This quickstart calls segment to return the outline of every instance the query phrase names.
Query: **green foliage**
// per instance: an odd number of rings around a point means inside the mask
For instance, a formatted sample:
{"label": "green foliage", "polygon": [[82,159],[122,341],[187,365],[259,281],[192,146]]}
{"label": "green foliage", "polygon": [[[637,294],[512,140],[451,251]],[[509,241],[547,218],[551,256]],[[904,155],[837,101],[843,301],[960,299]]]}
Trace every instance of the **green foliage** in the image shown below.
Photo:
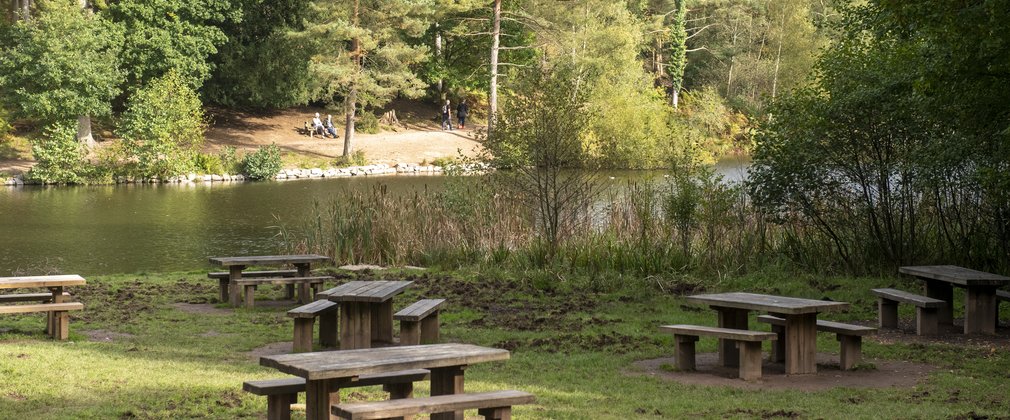
{"label": "green foliage", "polygon": [[218,157],[225,172],[232,174],[236,174],[242,171],[242,160],[238,158],[236,148],[232,146],[225,146],[219,151]]}
{"label": "green foliage", "polygon": [[721,156],[734,152],[743,152],[749,150],[751,143],[751,133],[750,122],[746,116],[733,110],[718,93],[716,89],[712,87],[705,88],[684,93],[683,105],[680,110],[680,116],[689,130],[688,135],[692,137],[693,143],[704,153],[703,160],[713,161],[715,157]]}
{"label": "green foliage", "polygon": [[359,149],[352,152],[352,154],[348,157],[341,156],[336,159],[333,163],[335,167],[341,167],[364,166],[368,165],[369,163],[364,151]]}
{"label": "green foliage", "polygon": [[201,102],[195,91],[190,88],[186,80],[178,73],[171,71],[164,76],[153,81],[133,94],[121,120],[119,129],[125,149],[137,157],[137,175],[166,177],[180,174],[190,170],[193,162],[193,155],[203,143],[203,133],[205,125]]}
{"label": "green foliage", "polygon": [[193,156],[193,166],[200,174],[220,174],[225,172],[224,169],[221,158],[219,156],[205,153],[195,153]]}
{"label": "green foliage", "polygon": [[57,0],[42,0],[35,3],[36,16],[29,20],[20,20],[11,25],[0,24],[0,93],[0,100],[6,101],[10,108],[20,115],[49,123],[60,122],[81,116],[103,116],[111,113],[111,100],[119,94],[122,75],[119,70],[122,30],[95,15],[81,10],[76,2]]}
{"label": "green foliage", "polygon": [[282,168],[282,163],[280,150],[275,143],[269,146],[261,147],[256,151],[245,155],[242,166],[246,176],[253,180],[266,180],[273,179]]}
{"label": "green foliage", "polygon": [[376,134],[380,132],[380,126],[378,117],[373,112],[363,111],[356,114],[357,121],[355,127],[357,131],[369,134]]}
{"label": "green foliage", "polygon": [[76,121],[72,122],[55,123],[45,128],[42,136],[35,140],[32,145],[32,153],[37,163],[27,174],[27,178],[34,181],[50,184],[80,184],[87,183],[89,175],[94,171],[85,157],[86,152],[83,147],[76,139]]}

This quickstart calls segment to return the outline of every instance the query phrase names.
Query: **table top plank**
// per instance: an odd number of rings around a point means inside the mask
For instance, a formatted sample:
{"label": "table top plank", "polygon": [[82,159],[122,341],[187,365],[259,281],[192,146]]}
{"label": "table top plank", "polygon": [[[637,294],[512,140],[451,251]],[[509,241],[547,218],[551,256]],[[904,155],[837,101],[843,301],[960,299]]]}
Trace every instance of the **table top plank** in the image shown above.
{"label": "table top plank", "polygon": [[730,293],[708,294],[689,296],[684,299],[692,302],[705,304],[713,306],[772,312],[790,315],[844,310],[849,307],[850,303],[768,295],[736,292]]}
{"label": "table top plank", "polygon": [[307,263],[319,263],[331,261],[329,257],[313,254],[307,254],[303,255],[284,255],[262,256],[217,257],[208,258],[210,263],[226,267],[233,266],[266,265],[300,264]]}
{"label": "table top plank", "polygon": [[48,276],[30,276],[8,277],[0,277],[0,289],[33,288],[74,286],[86,284],[86,280],[78,275],[52,275]]}
{"label": "table top plank", "polygon": [[353,281],[321,293],[321,295],[332,301],[339,302],[383,302],[402,292],[403,290],[412,285],[413,281],[370,280],[372,281]]}
{"label": "table top plank", "polygon": [[928,279],[942,281],[963,286],[995,286],[1010,285],[1010,277],[975,270],[957,266],[949,265],[937,265],[935,266],[909,266],[899,267],[899,273],[905,274],[924,279]]}
{"label": "table top plank", "polygon": [[451,344],[446,344],[388,347],[384,348],[317,352],[264,356],[259,360],[262,366],[271,367],[285,373],[311,380],[357,377],[363,375],[415,369],[428,369],[467,365],[485,362],[507,360],[511,357],[508,350],[484,347],[467,344]]}

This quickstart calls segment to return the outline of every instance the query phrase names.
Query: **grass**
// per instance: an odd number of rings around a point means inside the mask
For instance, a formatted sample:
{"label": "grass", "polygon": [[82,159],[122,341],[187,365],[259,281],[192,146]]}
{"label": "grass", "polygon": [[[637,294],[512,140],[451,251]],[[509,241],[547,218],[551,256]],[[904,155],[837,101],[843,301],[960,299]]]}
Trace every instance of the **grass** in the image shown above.
{"label": "grass", "polygon": [[[864,345],[864,355],[871,359],[918,361],[941,367],[919,386],[909,388],[763,391],[684,385],[652,377],[627,375],[630,364],[637,360],[672,356],[672,338],[658,333],[655,326],[672,322],[716,325],[714,312],[686,305],[679,296],[661,292],[650,282],[630,280],[616,291],[600,294],[588,292],[578,279],[563,279],[549,289],[538,288],[516,273],[463,270],[454,272],[384,272],[382,276],[412,279],[416,285],[396,301],[397,310],[422,296],[448,298],[449,306],[442,316],[442,341],[463,342],[513,349],[511,361],[473,365],[466,372],[468,392],[516,388],[537,394],[538,404],[516,408],[515,418],[613,419],[706,417],[711,418],[795,417],[806,418],[942,418],[1005,417],[1010,415],[1010,400],[1005,385],[1010,367],[1010,352],[977,344],[965,347],[937,344],[881,344],[870,338]],[[241,392],[242,381],[279,377],[279,372],[261,367],[246,352],[270,343],[290,340],[292,327],[284,308],[262,306],[251,310],[221,307],[221,314],[193,314],[176,308],[178,302],[203,303],[216,301],[217,285],[201,272],[94,276],[87,286],[72,291],[87,307],[72,317],[70,342],[53,342],[43,336],[44,317],[40,314],[0,316],[0,413],[19,413],[19,417],[37,419],[123,418],[261,418],[265,412],[265,399]],[[873,320],[876,314],[868,288],[894,285],[915,287],[893,278],[822,277],[770,270],[741,277],[706,282],[707,290],[746,290],[853,302],[851,311],[827,316],[837,320]],[[344,401],[384,398],[378,387],[342,391]],[[104,330],[131,335],[104,342],[89,341],[83,331]],[[820,351],[838,354],[838,345],[831,335],[822,333],[817,340]],[[279,298],[282,290],[260,288],[257,298]],[[702,339],[698,352],[714,352],[715,341]],[[427,395],[427,385],[420,384],[416,394]],[[368,272],[351,277],[376,278]]]}
{"label": "grass", "polygon": [[10,136],[6,137],[0,132],[0,160],[32,160],[31,144],[28,138],[15,136]]}

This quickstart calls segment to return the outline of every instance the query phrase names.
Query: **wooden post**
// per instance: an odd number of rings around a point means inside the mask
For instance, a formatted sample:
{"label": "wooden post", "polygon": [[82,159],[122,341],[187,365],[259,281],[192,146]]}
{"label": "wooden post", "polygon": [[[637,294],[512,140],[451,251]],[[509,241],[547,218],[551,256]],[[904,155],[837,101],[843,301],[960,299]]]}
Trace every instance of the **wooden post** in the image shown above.
{"label": "wooden post", "polygon": [[947,325],[953,325],[953,287],[950,283],[937,280],[925,279],[925,293],[927,297],[943,300],[947,304],[943,307],[938,309],[937,314],[938,322]]}
{"label": "wooden post", "polygon": [[390,344],[393,342],[393,310],[392,299],[389,299],[384,302],[371,304],[371,315],[372,321],[371,328],[372,339],[378,342]]}
{"label": "wooden post", "polygon": [[295,298],[295,285],[293,284],[285,284],[284,287],[285,288],[284,299],[289,300],[291,300]]}
{"label": "wooden post", "polygon": [[275,395],[267,395],[267,420],[290,420],[291,414],[290,405],[297,401],[297,394],[279,394]]}
{"label": "wooden post", "polygon": [[314,318],[294,318],[294,326],[293,349],[294,352],[308,352],[312,350],[312,337],[314,321]]}
{"label": "wooden post", "polygon": [[339,393],[339,389],[335,386],[335,382],[331,380],[306,380],[306,420],[326,420],[331,418],[330,407],[334,404],[339,404],[340,400]]}
{"label": "wooden post", "polygon": [[696,369],[696,363],[695,343],[699,340],[699,336],[679,335],[675,335],[675,356],[677,367],[680,371],[692,371]]}
{"label": "wooden post", "polygon": [[337,337],[338,329],[337,324],[338,318],[338,309],[335,307],[330,310],[325,311],[319,315],[319,341],[321,346],[327,348],[334,348],[337,344]]}
{"label": "wooden post", "polygon": [[440,335],[439,328],[439,311],[437,310],[421,320],[421,336],[420,338],[421,344],[434,344],[439,342]]}
{"label": "wooden post", "polygon": [[496,407],[494,408],[488,408],[478,409],[478,415],[483,416],[485,420],[511,420],[511,407]]}
{"label": "wooden post", "polygon": [[[719,327],[744,330],[748,329],[748,310],[742,309],[712,306],[718,313],[718,318]],[[735,367],[739,366],[739,352],[733,340],[719,339],[719,359],[720,365],[727,367]]]}
{"label": "wooden post", "polygon": [[229,278],[219,278],[219,301],[222,303],[229,302]]}
{"label": "wooden post", "polygon": [[879,328],[898,328],[898,302],[882,297],[878,298]]}
{"label": "wooden post", "polygon": [[234,265],[229,267],[229,288],[230,298],[229,300],[232,306],[240,306],[241,302],[241,288],[234,283],[242,278],[242,272],[246,266],[238,265]]}
{"label": "wooden post", "polygon": [[738,341],[737,344],[740,351],[740,356],[739,377],[744,380],[751,381],[760,379],[762,375],[761,341]]}
{"label": "wooden post", "polygon": [[244,297],[245,307],[250,309],[254,307],[255,301],[254,303],[255,295],[256,285],[250,284],[244,286]]}
{"label": "wooden post", "polygon": [[938,333],[938,308],[928,308],[916,307],[916,335],[934,335]]}
{"label": "wooden post", "polygon": [[371,342],[371,305],[363,302],[341,302],[340,313],[340,317],[341,321],[340,334],[341,339],[340,348],[342,350],[370,348]]}
{"label": "wooden post", "polygon": [[[404,383],[384,384],[382,389],[390,394],[390,400],[400,399],[413,398],[413,383],[411,382]],[[410,414],[409,416],[394,417],[389,420],[413,420],[414,416]]]}
{"label": "wooden post", "polygon": [[837,339],[840,344],[840,366],[842,370],[849,370],[853,368],[859,363],[861,362],[861,336],[855,335],[846,335],[838,334]]}
{"label": "wooden post", "polygon": [[786,315],[786,351],[785,370],[786,374],[816,374],[816,321],[817,313]]}
{"label": "wooden post", "polygon": [[404,321],[400,321],[400,345],[416,345],[420,344],[420,322]]}
{"label": "wooden post", "polygon": [[967,288],[965,307],[964,334],[983,334],[994,335],[996,327],[995,321],[998,317],[996,291],[995,287],[981,287],[976,286]]}
{"label": "wooden post", "polygon": [[771,327],[772,331],[777,335],[777,339],[771,343],[771,348],[772,350],[769,359],[775,363],[784,363],[786,355],[786,341],[785,326],[773,324]]}
{"label": "wooden post", "polygon": [[298,298],[297,300],[299,304],[307,304],[312,302],[311,293],[311,288],[309,282],[302,282],[298,284]]}
{"label": "wooden post", "polygon": [[[456,394],[460,394],[464,392],[464,370],[466,366],[453,366],[451,367],[437,368],[431,369],[430,380],[430,393],[432,396]],[[431,414],[431,420],[464,420],[463,411],[455,412],[435,413]]]}

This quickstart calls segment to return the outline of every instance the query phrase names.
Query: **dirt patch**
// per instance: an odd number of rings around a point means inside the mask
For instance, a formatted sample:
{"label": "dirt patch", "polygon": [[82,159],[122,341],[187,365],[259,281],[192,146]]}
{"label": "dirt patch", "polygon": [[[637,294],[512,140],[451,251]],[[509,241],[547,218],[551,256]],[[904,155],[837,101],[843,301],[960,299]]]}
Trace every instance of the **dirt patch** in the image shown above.
{"label": "dirt patch", "polygon": [[750,390],[793,390],[816,391],[843,387],[848,388],[867,388],[912,387],[926,379],[928,374],[936,370],[934,366],[909,362],[868,360],[877,368],[851,371],[844,371],[839,368],[837,355],[820,353],[817,355],[818,373],[813,375],[785,375],[783,364],[764,361],[762,379],[753,383],[737,379],[738,369],[719,366],[717,353],[703,353],[696,356],[697,371],[691,372],[668,371],[668,366],[675,366],[675,358],[664,358],[638,361],[626,370],[625,374],[649,376],[678,382],[686,385],[721,386]]}
{"label": "dirt patch", "polygon": [[233,311],[229,309],[219,308],[215,307],[213,304],[205,303],[198,303],[198,304],[182,302],[177,302],[170,306],[185,313],[205,315],[224,315],[231,314]]}
{"label": "dirt patch", "polygon": [[258,362],[260,357],[267,356],[287,354],[293,353],[293,342],[278,342],[274,343],[271,343],[261,347],[257,348],[245,353],[250,358]]}
{"label": "dirt patch", "polygon": [[132,334],[126,333],[121,333],[100,329],[94,330],[81,331],[88,337],[89,341],[98,342],[107,342],[118,341],[124,339],[136,337]]}
{"label": "dirt patch", "polygon": [[[884,345],[899,343],[916,345],[937,344],[944,344],[965,349],[1010,349],[1010,329],[998,327],[995,335],[990,336],[973,334],[968,336],[963,333],[963,319],[954,319],[953,325],[940,325],[936,335],[920,336],[915,334],[915,318],[901,319],[897,329],[880,329],[876,335],[867,338]],[[877,326],[876,322],[862,322],[862,324],[873,327]]]}

